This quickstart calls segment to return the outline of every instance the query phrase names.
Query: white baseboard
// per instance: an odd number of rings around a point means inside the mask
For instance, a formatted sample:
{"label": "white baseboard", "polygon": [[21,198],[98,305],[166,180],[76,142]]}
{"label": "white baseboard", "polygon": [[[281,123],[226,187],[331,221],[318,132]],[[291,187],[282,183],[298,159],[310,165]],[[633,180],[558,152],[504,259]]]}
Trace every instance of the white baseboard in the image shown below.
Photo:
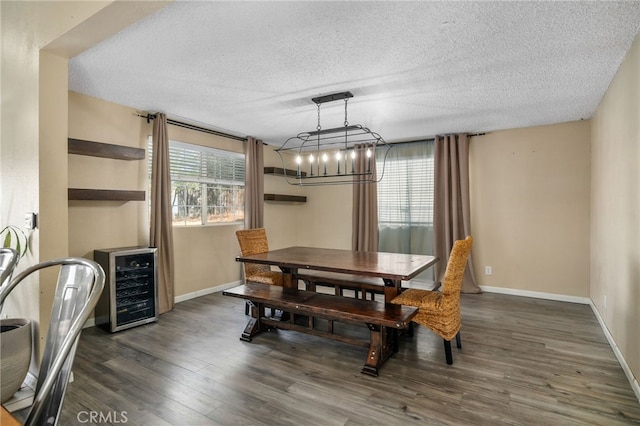
{"label": "white baseboard", "polygon": [[638,381],[634,376],[631,370],[619,348],[608,329],[604,321],[596,307],[591,300],[590,305],[611,347],[615,355],[623,369],[639,402],[640,402],[640,385]]}
{"label": "white baseboard", "polygon": [[591,304],[591,299],[587,297],[582,297],[558,294],[525,290],[488,286],[480,285],[480,288],[487,293],[495,293],[529,297],[542,299],[559,301],[582,304]]}
{"label": "white baseboard", "polygon": [[244,282],[241,281],[234,281],[236,282],[227,283],[193,292],[178,296],[174,297],[174,303],[178,303],[202,296],[221,291],[240,285]]}
{"label": "white baseboard", "polygon": [[550,293],[522,290],[498,287],[486,286],[481,285],[480,288],[487,293],[496,293],[537,298],[542,299],[560,301],[590,305],[604,333],[607,340],[622,368],[639,402],[640,402],[640,385],[638,381],[634,376],[629,366],[608,329],[603,319],[590,298],[555,294]]}

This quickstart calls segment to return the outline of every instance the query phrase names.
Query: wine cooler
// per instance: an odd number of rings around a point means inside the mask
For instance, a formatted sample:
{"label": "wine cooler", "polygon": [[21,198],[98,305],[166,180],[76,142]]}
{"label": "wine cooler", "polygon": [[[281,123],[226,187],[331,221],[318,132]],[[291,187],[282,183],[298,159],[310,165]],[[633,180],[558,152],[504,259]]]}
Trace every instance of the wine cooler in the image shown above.
{"label": "wine cooler", "polygon": [[109,332],[114,332],[159,320],[158,319],[157,278],[156,266],[157,260],[156,248],[138,247],[126,247],[98,250],[94,250],[94,260],[102,266],[106,275],[105,287],[95,309],[95,323]]}

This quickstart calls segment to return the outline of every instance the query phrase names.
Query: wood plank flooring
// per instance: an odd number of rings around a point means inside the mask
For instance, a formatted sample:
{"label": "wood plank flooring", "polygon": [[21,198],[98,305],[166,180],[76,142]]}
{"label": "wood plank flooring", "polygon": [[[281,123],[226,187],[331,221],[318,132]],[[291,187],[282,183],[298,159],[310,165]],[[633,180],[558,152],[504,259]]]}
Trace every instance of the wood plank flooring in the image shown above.
{"label": "wood plank flooring", "polygon": [[[462,351],[453,347],[454,365],[445,365],[443,341],[427,329],[417,326],[414,338],[402,337],[399,353],[385,364],[378,379],[360,374],[367,349],[290,331],[275,331],[262,334],[249,343],[238,340],[247,320],[242,300],[213,294],[177,304],[172,312],[162,315],[159,322],[112,334],[94,328],[83,330],[74,365],[75,381],[69,385],[59,425],[97,424],[130,425],[426,425],[613,425],[640,424],[640,405],[589,306],[487,293],[463,296]],[[366,328],[352,327],[351,333],[367,336]],[[88,422],[91,411],[99,422]]]}

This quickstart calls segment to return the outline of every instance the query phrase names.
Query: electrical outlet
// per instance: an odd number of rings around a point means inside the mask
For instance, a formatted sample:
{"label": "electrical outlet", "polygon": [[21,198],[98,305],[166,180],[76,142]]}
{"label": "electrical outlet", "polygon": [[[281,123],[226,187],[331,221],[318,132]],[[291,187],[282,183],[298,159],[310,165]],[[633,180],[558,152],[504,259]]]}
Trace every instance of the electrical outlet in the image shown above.
{"label": "electrical outlet", "polygon": [[485,275],[492,275],[492,267],[490,266],[485,266]]}

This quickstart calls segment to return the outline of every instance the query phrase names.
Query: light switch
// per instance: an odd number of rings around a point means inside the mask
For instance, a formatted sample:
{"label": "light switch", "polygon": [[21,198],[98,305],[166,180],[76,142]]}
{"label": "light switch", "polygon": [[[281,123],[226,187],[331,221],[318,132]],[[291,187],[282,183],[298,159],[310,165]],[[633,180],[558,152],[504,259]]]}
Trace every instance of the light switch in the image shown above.
{"label": "light switch", "polygon": [[32,212],[29,212],[25,214],[25,226],[28,230],[32,230],[36,228],[37,228],[37,214]]}

